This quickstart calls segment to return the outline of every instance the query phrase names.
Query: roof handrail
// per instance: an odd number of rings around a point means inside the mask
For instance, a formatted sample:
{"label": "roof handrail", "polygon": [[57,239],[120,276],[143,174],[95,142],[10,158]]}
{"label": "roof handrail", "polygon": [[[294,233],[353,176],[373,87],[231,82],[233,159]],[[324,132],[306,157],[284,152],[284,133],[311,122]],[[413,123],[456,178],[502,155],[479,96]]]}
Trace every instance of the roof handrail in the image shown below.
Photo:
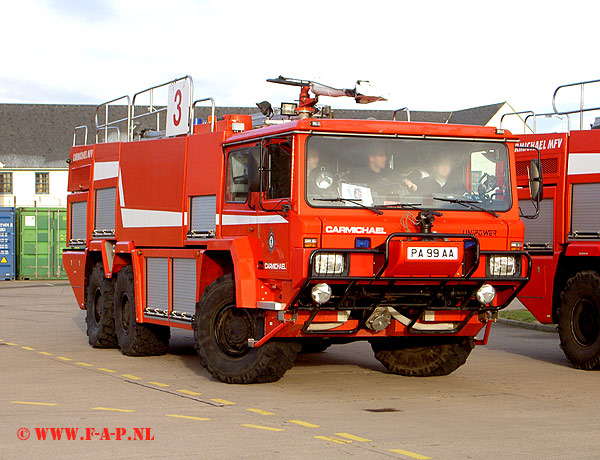
{"label": "roof handrail", "polygon": [[[80,125],[82,126],[77,126],[74,128],[73,137],[73,147],[77,146],[78,145],[87,145],[88,143],[88,126],[86,125]],[[84,130],[84,144],[76,144],[77,132],[81,130]]]}
{"label": "roof handrail", "polygon": [[215,100],[211,97],[195,100],[192,104],[190,115],[190,126],[193,131],[193,124],[195,112],[196,105],[201,102],[211,101],[211,133],[214,132],[215,124]]}
{"label": "roof handrail", "polygon": [[393,121],[396,121],[396,115],[398,112],[402,112],[405,111],[407,115],[407,121],[410,122],[411,120],[410,113],[410,109],[409,111],[408,107],[402,107],[404,108],[397,109],[393,111]]}
{"label": "roof handrail", "polygon": [[[558,114],[553,112],[550,113],[535,114],[529,115],[525,118],[525,125],[530,117],[534,117],[534,126],[535,128],[535,121],[537,117],[545,117],[547,118],[556,117],[562,120],[562,114]],[[567,121],[567,132],[570,132],[571,128],[571,123],[569,114],[564,114],[565,117],[566,115]],[[538,132],[534,129],[534,133]]]}
{"label": "roof handrail", "polygon": [[[122,122],[127,122],[127,128],[129,132],[129,126],[131,121],[130,117],[131,111],[131,100],[128,95],[124,95],[100,104],[96,108],[95,114],[96,136],[96,144],[98,141],[98,133],[103,130],[105,134],[104,137],[104,142],[108,141],[108,128]],[[109,105],[121,100],[127,100],[127,117],[115,120],[109,121]],[[105,111],[104,123],[102,124],[99,123],[98,115],[103,106]]]}
{"label": "roof handrail", "polygon": [[[191,76],[187,75],[186,76],[177,78],[168,82],[153,86],[145,89],[134,94],[131,104],[130,117],[130,121],[128,124],[128,140],[133,142],[134,132],[133,120],[153,115],[157,115],[157,131],[160,131],[160,113],[168,111],[166,107],[161,107],[160,109],[156,109],[154,105],[154,90],[158,89],[183,80],[189,80],[189,98],[190,104],[188,108],[189,119],[191,120],[192,105],[191,103],[194,91],[193,86],[193,80]],[[150,99],[148,107],[148,112],[137,115],[135,113],[136,99],[141,95],[146,93],[149,93],[149,97]],[[194,129],[191,125],[189,129]]]}
{"label": "roof handrail", "polygon": [[[505,117],[510,116],[516,116],[524,114],[531,114],[528,116],[533,116],[534,118],[533,133],[537,132],[536,131],[536,113],[530,110],[525,110],[527,111],[508,112],[502,115],[500,120],[500,124],[499,129],[503,129],[502,125]],[[526,129],[527,128],[531,129],[527,124],[527,119],[530,117],[525,117],[527,118],[523,119],[524,125],[524,134]]]}
{"label": "roof handrail", "polygon": [[[559,115],[568,115],[576,113],[580,113],[580,129],[583,129],[583,113],[591,111],[600,110],[600,107],[584,108],[584,91],[585,85],[596,83],[600,82],[600,78],[595,80],[591,80],[561,85],[557,87],[553,94],[552,105],[554,112]],[[564,88],[569,87],[573,87],[575,86],[580,86],[580,106],[578,110],[564,111],[558,111],[556,104],[556,97],[559,91]]]}

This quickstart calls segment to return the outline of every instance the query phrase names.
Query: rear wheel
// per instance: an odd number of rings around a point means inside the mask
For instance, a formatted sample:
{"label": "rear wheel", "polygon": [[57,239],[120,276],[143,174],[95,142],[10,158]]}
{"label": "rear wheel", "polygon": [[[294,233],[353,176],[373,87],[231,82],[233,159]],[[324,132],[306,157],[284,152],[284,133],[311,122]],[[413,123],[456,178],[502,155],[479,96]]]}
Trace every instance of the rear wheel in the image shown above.
{"label": "rear wheel", "polygon": [[131,356],[138,356],[161,355],[167,352],[170,335],[170,327],[151,324],[141,324],[136,322],[133,270],[131,266],[126,266],[118,274],[115,289],[114,305],[115,327],[119,346],[123,354]]}
{"label": "rear wheel", "polygon": [[94,266],[89,278],[86,300],[86,314],[87,334],[90,345],[97,348],[117,348],[117,338],[115,334],[115,329],[113,309],[113,300],[115,283],[114,279],[105,279],[103,265],[99,263]]}
{"label": "rear wheel", "polygon": [[387,339],[373,340],[371,344],[376,358],[391,372],[399,375],[423,377],[448,375],[464,364],[474,346],[473,338],[467,337],[453,337],[451,338]]}
{"label": "rear wheel", "polygon": [[584,271],[577,274],[569,280],[561,295],[561,303],[558,315],[558,329],[561,345],[567,359],[576,368],[588,370],[600,368],[600,275],[594,271]]}
{"label": "rear wheel", "polygon": [[235,287],[232,273],[219,278],[206,288],[196,310],[194,328],[196,347],[202,363],[215,379],[228,383],[240,384],[273,382],[278,380],[291,368],[301,344],[289,341],[272,340],[257,348],[248,348],[248,339],[261,337],[263,330],[263,319],[258,312],[235,307]]}

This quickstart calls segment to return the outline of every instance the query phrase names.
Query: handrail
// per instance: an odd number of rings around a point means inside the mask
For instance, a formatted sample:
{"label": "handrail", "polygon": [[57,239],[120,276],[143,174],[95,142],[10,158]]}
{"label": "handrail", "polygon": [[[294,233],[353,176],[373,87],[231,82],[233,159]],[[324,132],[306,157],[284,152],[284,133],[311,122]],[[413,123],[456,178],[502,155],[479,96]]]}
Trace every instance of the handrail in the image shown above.
{"label": "handrail", "polygon": [[85,135],[84,133],[85,140],[84,144],[78,144],[81,145],[87,145],[88,143],[88,126],[86,125],[80,125],[82,126],[77,126],[74,128],[73,137],[73,146],[79,145],[76,143],[76,139],[78,130],[82,130],[83,128]]}
{"label": "handrail", "polygon": [[[535,114],[532,110],[527,110],[525,111],[509,112],[502,115],[500,120],[500,124],[499,128],[502,129],[503,127],[502,125],[505,117],[508,116],[512,116],[526,114],[526,113],[531,115],[529,116],[534,116],[534,124],[533,131],[535,134],[536,130],[536,123]],[[524,132],[525,134],[525,129],[529,127],[526,122],[526,121],[528,117],[527,117],[523,120],[524,124]]]}
{"label": "handrail", "polygon": [[[189,80],[189,101],[191,102],[193,95],[193,81],[191,76],[187,75],[186,76],[177,78],[168,82],[153,86],[145,89],[134,94],[132,99],[130,115],[130,122],[128,126],[128,140],[133,141],[133,120],[156,114],[157,116],[157,130],[160,130],[160,113],[167,111],[166,107],[155,109],[154,104],[154,90],[164,87],[182,80]],[[148,107],[148,112],[137,115],[135,115],[135,109],[136,99],[141,95],[149,92],[149,97],[150,99]],[[191,103],[189,104],[188,110],[188,114],[190,114],[192,107]],[[191,121],[191,114],[189,117]]]}
{"label": "handrail", "polygon": [[202,102],[211,101],[211,133],[214,132],[215,124],[215,100],[211,97],[201,99],[195,100],[192,104],[190,115],[190,129],[194,130],[193,129],[193,124],[195,113],[196,104]]}
{"label": "handrail", "polygon": [[96,131],[96,144],[98,141],[98,133],[103,130],[104,130],[105,134],[105,143],[108,142],[108,130],[112,129],[117,131],[117,138],[118,142],[121,142],[121,131],[119,127],[117,126],[107,126],[102,128],[98,128]]}
{"label": "handrail", "polygon": [[[108,138],[108,132],[107,128],[122,122],[127,122],[127,128],[129,132],[129,126],[131,122],[130,116],[131,112],[131,98],[127,95],[125,95],[105,102],[100,104],[96,108],[95,114],[96,136],[96,142],[98,142],[98,132],[104,129],[105,134],[104,138],[105,138],[104,142],[107,142]],[[119,101],[124,99],[127,101],[127,117],[121,119],[109,121],[109,105],[115,102]],[[105,117],[104,124],[99,124],[98,116],[100,111],[103,106],[105,110]]]}
{"label": "handrail", "polygon": [[396,114],[399,112],[403,112],[404,110],[407,114],[407,121],[410,122],[411,120],[410,113],[410,109],[409,111],[408,107],[402,107],[404,108],[397,109],[393,111],[393,121],[396,121]]}
{"label": "handrail", "polygon": [[[550,113],[534,114],[528,115],[525,119],[525,125],[530,117],[534,117],[534,133],[536,133],[537,132],[535,128],[535,121],[537,117],[544,117],[548,118],[555,117],[561,119],[561,123],[563,121],[562,116],[563,115],[555,113]],[[571,123],[569,114],[564,114],[565,117],[566,115],[567,123],[567,132],[570,132],[571,128]]]}
{"label": "handrail", "polygon": [[[583,129],[583,113],[591,111],[600,110],[600,107],[584,108],[584,87],[589,84],[596,83],[600,82],[600,78],[595,80],[592,80],[573,83],[562,85],[556,88],[553,95],[552,104],[554,112],[559,115],[567,115],[576,113],[580,113],[580,129]],[[563,88],[569,87],[573,87],[575,86],[580,86],[580,106],[579,110],[565,111],[559,112],[556,106],[556,97],[558,92]]]}

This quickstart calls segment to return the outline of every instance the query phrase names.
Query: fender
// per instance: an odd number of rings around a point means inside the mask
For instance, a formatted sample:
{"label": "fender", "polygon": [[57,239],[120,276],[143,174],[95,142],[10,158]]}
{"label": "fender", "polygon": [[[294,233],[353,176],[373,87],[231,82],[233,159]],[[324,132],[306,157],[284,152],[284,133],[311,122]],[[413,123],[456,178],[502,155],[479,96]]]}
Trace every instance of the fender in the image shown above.
{"label": "fender", "polygon": [[583,257],[600,257],[600,242],[571,242],[567,247],[565,254],[568,257],[572,256]]}

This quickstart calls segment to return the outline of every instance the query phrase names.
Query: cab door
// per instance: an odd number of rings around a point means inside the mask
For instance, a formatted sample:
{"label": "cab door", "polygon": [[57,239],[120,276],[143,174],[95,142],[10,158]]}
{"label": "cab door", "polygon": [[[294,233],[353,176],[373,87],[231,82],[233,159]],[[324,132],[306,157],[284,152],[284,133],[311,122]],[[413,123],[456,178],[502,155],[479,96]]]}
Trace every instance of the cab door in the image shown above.
{"label": "cab door", "polygon": [[263,153],[263,171],[265,188],[255,206],[258,212],[257,219],[258,237],[262,245],[264,258],[262,262],[265,278],[289,278],[290,244],[290,220],[292,181],[292,139],[289,135],[281,138],[265,140],[262,145]]}

